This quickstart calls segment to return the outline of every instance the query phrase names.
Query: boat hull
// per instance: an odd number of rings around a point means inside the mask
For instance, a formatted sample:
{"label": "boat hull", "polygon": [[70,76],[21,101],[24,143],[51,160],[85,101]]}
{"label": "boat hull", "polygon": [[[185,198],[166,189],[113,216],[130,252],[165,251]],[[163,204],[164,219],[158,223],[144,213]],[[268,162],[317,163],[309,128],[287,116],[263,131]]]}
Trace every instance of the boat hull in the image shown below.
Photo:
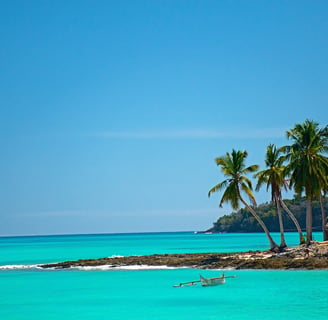
{"label": "boat hull", "polygon": [[205,278],[201,276],[200,275],[200,279],[202,286],[214,286],[224,284],[225,282],[226,281],[224,275],[223,277],[213,278]]}

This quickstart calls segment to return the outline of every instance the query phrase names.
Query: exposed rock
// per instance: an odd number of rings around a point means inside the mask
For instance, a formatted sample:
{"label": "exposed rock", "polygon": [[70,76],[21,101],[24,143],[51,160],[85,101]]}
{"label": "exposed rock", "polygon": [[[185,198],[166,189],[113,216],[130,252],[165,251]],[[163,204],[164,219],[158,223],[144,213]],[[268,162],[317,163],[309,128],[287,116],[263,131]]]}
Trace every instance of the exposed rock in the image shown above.
{"label": "exposed rock", "polygon": [[328,269],[328,241],[324,242],[313,242],[310,246],[302,245],[295,248],[289,248],[278,254],[268,251],[253,251],[230,253],[205,253],[183,254],[160,254],[140,256],[117,257],[111,258],[89,259],[73,261],[69,261],[51,264],[42,265],[41,268],[55,268],[59,269],[90,266],[98,266],[109,265],[113,268],[117,267],[137,265],[159,266],[180,267],[188,267],[206,269],[225,269],[229,268],[236,269]]}

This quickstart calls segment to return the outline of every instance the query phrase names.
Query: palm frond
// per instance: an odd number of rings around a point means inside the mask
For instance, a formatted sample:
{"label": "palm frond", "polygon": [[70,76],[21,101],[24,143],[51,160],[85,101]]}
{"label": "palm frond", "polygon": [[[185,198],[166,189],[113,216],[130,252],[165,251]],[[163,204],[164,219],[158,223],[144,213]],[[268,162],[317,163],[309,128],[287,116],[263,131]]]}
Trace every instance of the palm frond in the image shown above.
{"label": "palm frond", "polygon": [[228,180],[225,180],[216,185],[212,188],[210,189],[208,193],[208,197],[210,197],[212,193],[214,193],[219,191],[226,187],[228,183]]}
{"label": "palm frond", "polygon": [[222,207],[223,203],[230,203],[232,208],[236,211],[239,207],[239,193],[237,190],[238,187],[233,183],[230,183],[224,192],[220,202],[218,206]]}
{"label": "palm frond", "polygon": [[241,183],[240,185],[240,189],[247,195],[251,202],[253,206],[257,206],[257,204],[254,196],[252,192],[252,190],[249,186],[249,185],[245,183]]}

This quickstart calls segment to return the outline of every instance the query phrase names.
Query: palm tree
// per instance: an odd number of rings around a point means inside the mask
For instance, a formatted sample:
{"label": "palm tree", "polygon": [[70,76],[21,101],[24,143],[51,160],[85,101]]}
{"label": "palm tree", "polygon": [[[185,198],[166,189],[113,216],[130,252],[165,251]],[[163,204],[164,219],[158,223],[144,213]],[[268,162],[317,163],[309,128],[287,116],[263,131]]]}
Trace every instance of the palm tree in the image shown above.
{"label": "palm tree", "polygon": [[[320,202],[321,210],[322,222],[323,240],[326,241],[328,240],[328,221],[326,216],[324,204],[326,196],[326,195],[328,192],[328,184],[322,186],[322,189],[320,193]],[[328,171],[326,174],[326,177],[328,177]]]}
{"label": "palm tree", "polygon": [[249,198],[253,206],[256,206],[256,201],[252,191],[252,182],[244,175],[255,172],[258,168],[258,165],[245,166],[245,160],[248,155],[246,151],[237,151],[233,149],[231,154],[227,153],[224,157],[219,157],[215,159],[216,164],[221,167],[221,170],[227,179],[221,182],[208,191],[208,196],[210,197],[212,193],[219,191],[225,188],[219,206],[222,207],[222,204],[226,202],[231,204],[232,208],[237,211],[241,202],[255,218],[263,229],[269,241],[271,250],[277,250],[278,246],[272,238],[266,226],[260,217],[256,213],[252,207],[245,201],[241,195],[243,191]]}
{"label": "palm tree", "polygon": [[267,191],[271,186],[271,199],[277,209],[279,222],[280,234],[280,247],[284,249],[287,245],[285,240],[284,231],[280,201],[281,197],[281,190],[280,186],[284,184],[284,180],[283,171],[284,169],[282,165],[284,161],[283,157],[279,157],[280,152],[274,144],[270,144],[267,148],[265,163],[268,168],[264,170],[260,171],[254,175],[258,180],[256,188],[257,192],[264,183],[267,185]]}
{"label": "palm tree", "polygon": [[320,202],[322,218],[322,225],[323,237],[323,241],[327,241],[328,239],[328,221],[326,215],[324,206],[324,202],[327,191],[325,190],[324,189],[322,193],[320,193]]}
{"label": "palm tree", "polygon": [[294,128],[286,132],[287,138],[293,141],[293,145],[284,147],[284,150],[287,154],[287,159],[290,161],[286,168],[289,175],[290,173],[290,187],[294,187],[295,192],[300,194],[305,191],[305,194],[307,203],[306,216],[306,227],[307,243],[309,244],[312,240],[312,200],[319,197],[322,189],[327,186],[328,158],[323,155],[323,154],[328,152],[328,127],[320,129],[318,123],[307,119],[303,124],[296,124]]}
{"label": "palm tree", "polygon": [[282,186],[287,191],[287,182],[284,175],[285,166],[283,165],[285,158],[281,156],[282,150],[277,148],[274,144],[270,144],[267,148],[265,162],[267,169],[261,171],[255,174],[255,176],[258,180],[256,188],[257,192],[264,183],[265,183],[267,187],[267,191],[271,186],[271,197],[272,201],[277,209],[280,229],[280,234],[281,242],[280,247],[284,248],[286,245],[284,234],[284,230],[282,217],[282,213],[281,206],[285,210],[295,225],[299,234],[300,239],[300,243],[304,243],[304,239],[301,228],[296,218],[283,201],[281,191]]}

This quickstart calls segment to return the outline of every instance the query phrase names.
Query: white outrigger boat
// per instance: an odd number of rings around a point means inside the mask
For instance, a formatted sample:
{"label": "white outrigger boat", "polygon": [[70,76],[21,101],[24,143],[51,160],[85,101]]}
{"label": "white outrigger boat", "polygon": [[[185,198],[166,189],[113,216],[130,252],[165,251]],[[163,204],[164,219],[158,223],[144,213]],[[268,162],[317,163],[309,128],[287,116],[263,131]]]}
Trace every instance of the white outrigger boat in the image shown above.
{"label": "white outrigger boat", "polygon": [[198,280],[187,282],[181,283],[177,285],[172,286],[175,287],[182,287],[196,285],[197,283],[201,283],[202,286],[214,286],[218,285],[223,284],[226,282],[226,278],[234,278],[237,276],[225,276],[223,273],[220,277],[212,278],[204,278],[201,274],[200,276],[200,280]]}
{"label": "white outrigger boat", "polygon": [[201,275],[200,274],[200,279],[202,286],[213,286],[221,284],[224,284],[226,282],[224,274],[220,277],[212,278],[205,278]]}

